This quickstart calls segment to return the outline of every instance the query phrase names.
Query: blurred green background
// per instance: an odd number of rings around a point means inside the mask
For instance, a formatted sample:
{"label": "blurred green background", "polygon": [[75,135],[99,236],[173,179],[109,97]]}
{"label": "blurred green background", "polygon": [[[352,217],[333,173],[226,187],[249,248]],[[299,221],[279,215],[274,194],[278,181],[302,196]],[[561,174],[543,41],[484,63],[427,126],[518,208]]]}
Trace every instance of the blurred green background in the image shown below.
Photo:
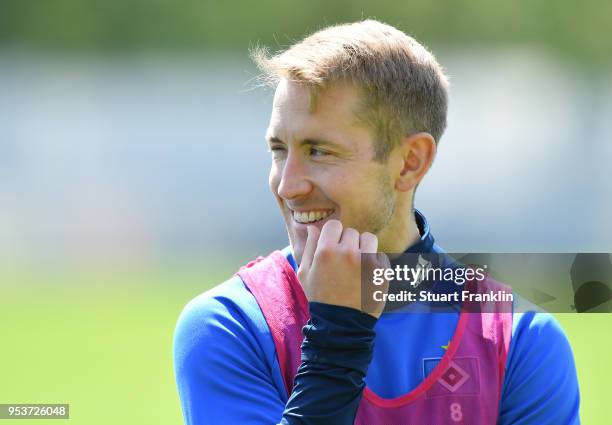
{"label": "blurred green background", "polygon": [[532,43],[541,44],[574,59],[585,60],[594,64],[610,63],[612,53],[608,25],[612,10],[610,2],[599,0],[572,1],[562,0],[554,2],[521,0],[510,2],[478,0],[450,1],[435,1],[417,0],[399,3],[395,1],[340,0],[332,2],[320,0],[305,2],[265,0],[254,3],[244,0],[227,2],[186,0],[175,2],[164,0],[139,0],[100,2],[89,0],[62,0],[42,1],[4,0],[0,5],[0,39],[11,45],[49,49],[108,52],[124,51],[195,50],[208,49],[244,51],[250,43],[259,42],[284,46],[327,24],[375,17],[405,30],[428,43],[463,45],[468,44]]}
{"label": "blurred green background", "polygon": [[[262,143],[271,96],[244,85],[256,74],[247,58],[248,48],[259,43],[281,48],[324,25],[374,17],[407,31],[433,49],[452,79],[449,129],[431,173],[421,187],[417,207],[425,209],[440,245],[455,251],[612,252],[612,176],[611,172],[612,48],[609,25],[611,1],[424,1],[267,1],[254,2],[180,1],[4,0],[0,2],[0,322],[0,403],[71,403],[71,424],[178,424],[182,421],[172,368],[172,333],[181,308],[193,297],[229,277],[243,262],[287,243],[271,197],[266,197],[267,155]],[[582,394],[581,416],[584,424],[609,424],[607,383],[612,379],[612,314],[556,314],[569,336],[576,357]],[[469,195],[447,200],[435,195],[441,191],[483,194],[494,200],[475,209]]]}

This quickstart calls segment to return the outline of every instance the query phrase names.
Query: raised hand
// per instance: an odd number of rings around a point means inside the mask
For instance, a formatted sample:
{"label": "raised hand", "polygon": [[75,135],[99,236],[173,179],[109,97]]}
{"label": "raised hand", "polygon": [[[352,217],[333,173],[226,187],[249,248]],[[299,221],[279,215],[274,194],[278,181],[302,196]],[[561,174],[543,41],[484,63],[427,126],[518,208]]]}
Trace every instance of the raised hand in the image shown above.
{"label": "raised hand", "polygon": [[[369,263],[364,265],[364,269],[369,270],[380,267],[389,267],[388,258],[383,254],[377,254],[378,240],[374,234],[366,232],[361,234],[353,228],[344,228],[341,222],[337,220],[328,220],[320,231],[316,226],[307,226],[308,234],[301,263],[298,272],[298,276],[307,297],[311,301],[348,307],[361,310],[378,318],[383,311],[385,303],[381,301],[375,301],[370,295],[362,300],[362,293],[371,294],[369,288],[363,292],[361,286],[362,258]],[[375,288],[386,293],[388,289],[388,282]],[[360,254],[375,254],[365,256]]]}

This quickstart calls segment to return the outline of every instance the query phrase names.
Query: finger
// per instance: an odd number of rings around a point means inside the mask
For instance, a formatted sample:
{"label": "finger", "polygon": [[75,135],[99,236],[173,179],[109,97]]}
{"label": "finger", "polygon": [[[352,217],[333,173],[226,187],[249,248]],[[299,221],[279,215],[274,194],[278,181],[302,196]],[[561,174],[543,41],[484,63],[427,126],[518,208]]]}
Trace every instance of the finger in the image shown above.
{"label": "finger", "polygon": [[312,263],[316,249],[318,240],[320,235],[319,229],[315,226],[307,226],[307,238],[301,260],[300,265],[300,270],[305,271],[309,269]]}
{"label": "finger", "polygon": [[318,247],[329,247],[338,245],[342,234],[343,227],[340,221],[332,219],[325,223],[321,231],[319,239]]}
{"label": "finger", "polygon": [[360,235],[360,249],[362,253],[376,253],[378,248],[378,242],[377,237],[373,234],[368,232],[364,232],[364,233]]}
{"label": "finger", "polygon": [[340,245],[344,246],[348,248],[354,248],[355,250],[359,250],[360,242],[360,237],[359,233],[356,229],[350,228],[345,228],[342,233],[340,240]]}

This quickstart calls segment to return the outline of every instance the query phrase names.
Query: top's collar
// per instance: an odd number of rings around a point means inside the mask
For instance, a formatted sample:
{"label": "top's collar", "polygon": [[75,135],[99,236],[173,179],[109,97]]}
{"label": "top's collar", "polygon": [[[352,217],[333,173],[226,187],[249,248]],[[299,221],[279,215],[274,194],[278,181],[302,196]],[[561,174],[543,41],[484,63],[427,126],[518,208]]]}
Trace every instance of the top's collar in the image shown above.
{"label": "top's collar", "polygon": [[415,219],[420,235],[420,239],[406,250],[405,253],[429,253],[434,251],[434,245],[435,241],[433,235],[431,234],[429,224],[426,219],[424,215],[416,209],[414,211]]}

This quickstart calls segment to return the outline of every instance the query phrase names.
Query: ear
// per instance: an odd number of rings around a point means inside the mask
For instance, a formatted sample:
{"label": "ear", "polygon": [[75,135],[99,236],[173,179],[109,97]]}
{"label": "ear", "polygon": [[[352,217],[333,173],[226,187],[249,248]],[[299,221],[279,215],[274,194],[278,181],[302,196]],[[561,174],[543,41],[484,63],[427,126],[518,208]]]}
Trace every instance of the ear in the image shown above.
{"label": "ear", "polygon": [[396,179],[395,188],[400,191],[406,192],[411,190],[416,187],[431,166],[436,153],[436,144],[434,139],[429,133],[421,132],[404,138],[400,143],[399,152],[401,156],[402,168]]}

